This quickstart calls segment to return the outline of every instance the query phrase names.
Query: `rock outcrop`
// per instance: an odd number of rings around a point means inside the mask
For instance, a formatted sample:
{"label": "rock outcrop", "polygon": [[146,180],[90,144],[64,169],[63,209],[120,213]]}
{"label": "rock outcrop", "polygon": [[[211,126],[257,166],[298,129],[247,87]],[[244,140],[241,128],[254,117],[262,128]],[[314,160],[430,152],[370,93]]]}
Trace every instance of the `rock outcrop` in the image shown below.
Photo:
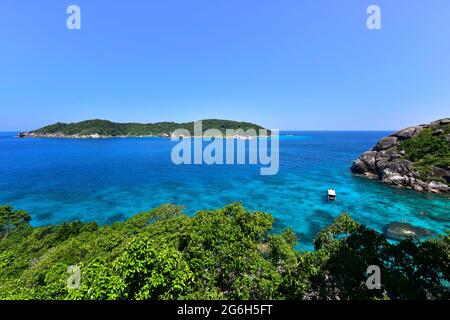
{"label": "rock outcrop", "polygon": [[[436,181],[422,178],[415,168],[414,163],[405,157],[405,151],[399,148],[402,141],[416,137],[425,129],[432,129],[432,136],[441,136],[446,133],[442,128],[450,124],[450,119],[441,119],[425,125],[419,125],[406,128],[396,132],[390,136],[383,138],[369,151],[364,152],[353,163],[351,169],[353,173],[367,177],[376,178],[389,185],[405,187],[420,191],[425,191],[439,194],[450,193],[450,168],[432,167],[432,176],[438,178]],[[450,146],[450,133],[445,138]]]}
{"label": "rock outcrop", "polygon": [[396,222],[391,222],[385,227],[384,232],[387,238],[400,241],[409,238],[414,239],[418,239],[424,237],[432,236],[433,232],[427,229],[419,227],[414,226],[408,223]]}

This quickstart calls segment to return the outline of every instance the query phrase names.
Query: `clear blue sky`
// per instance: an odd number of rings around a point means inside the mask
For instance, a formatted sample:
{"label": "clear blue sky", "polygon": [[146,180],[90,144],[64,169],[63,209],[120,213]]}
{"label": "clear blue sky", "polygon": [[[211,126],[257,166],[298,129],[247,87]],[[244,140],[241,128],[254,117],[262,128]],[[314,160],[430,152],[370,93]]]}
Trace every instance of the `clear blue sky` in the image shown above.
{"label": "clear blue sky", "polygon": [[[205,118],[221,118],[252,121],[271,128],[289,129],[388,130],[450,116],[450,1],[446,0],[307,0],[151,0],[147,1],[83,0],[1,0],[0,8],[0,130],[28,130],[58,121],[68,122],[96,118],[125,122],[187,121]],[[69,31],[66,27],[66,7],[71,4],[80,5],[82,12],[82,31]],[[366,27],[366,9],[371,4],[378,4],[382,11],[382,30],[369,31]]]}

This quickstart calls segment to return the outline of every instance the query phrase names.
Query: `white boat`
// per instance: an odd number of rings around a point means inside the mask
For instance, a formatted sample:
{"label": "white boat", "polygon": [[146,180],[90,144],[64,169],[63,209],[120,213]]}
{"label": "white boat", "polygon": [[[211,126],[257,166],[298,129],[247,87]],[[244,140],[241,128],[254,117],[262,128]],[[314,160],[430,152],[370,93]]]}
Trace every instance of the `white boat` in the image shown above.
{"label": "white boat", "polygon": [[336,200],[336,192],[333,188],[329,188],[328,191],[327,196],[329,201],[333,201]]}

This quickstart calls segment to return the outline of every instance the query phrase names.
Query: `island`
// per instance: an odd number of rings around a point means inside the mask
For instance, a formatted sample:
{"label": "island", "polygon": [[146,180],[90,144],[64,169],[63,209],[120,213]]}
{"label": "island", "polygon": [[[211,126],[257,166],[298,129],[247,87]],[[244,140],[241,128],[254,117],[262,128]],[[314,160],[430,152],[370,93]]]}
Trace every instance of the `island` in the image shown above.
{"label": "island", "polygon": [[450,191],[450,118],[445,118],[427,124],[417,125],[400,130],[387,137],[381,139],[372,149],[361,154],[353,163],[351,169],[356,174],[377,179],[389,185],[410,188],[415,190],[447,195]]}
{"label": "island", "polygon": [[[85,138],[89,139],[110,138],[143,137],[160,137],[169,138],[176,129],[187,129],[193,137],[194,135],[194,121],[185,123],[168,122],[146,123],[118,123],[106,120],[95,119],[74,123],[63,123],[59,122],[33,131],[19,133],[17,137],[24,138],[74,138],[81,139]],[[259,135],[261,130],[265,129],[259,125],[247,122],[216,119],[201,120],[203,132],[210,129],[219,129],[225,137],[227,129],[234,130],[242,129],[243,133],[238,136],[248,136],[247,130],[252,129],[256,130],[256,135]],[[266,129],[268,135],[271,131]]]}

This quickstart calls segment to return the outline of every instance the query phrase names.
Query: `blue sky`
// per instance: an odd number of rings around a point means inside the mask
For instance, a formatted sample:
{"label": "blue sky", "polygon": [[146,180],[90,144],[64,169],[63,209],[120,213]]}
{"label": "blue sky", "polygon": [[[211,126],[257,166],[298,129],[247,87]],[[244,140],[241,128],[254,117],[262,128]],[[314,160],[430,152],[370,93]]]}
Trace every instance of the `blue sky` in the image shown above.
{"label": "blue sky", "polygon": [[[340,0],[151,0],[147,1],[81,0],[1,0],[0,8],[0,131],[28,130],[58,121],[68,122],[96,118],[125,122],[187,121],[205,118],[219,118],[252,121],[270,128],[310,130],[389,130],[450,116],[450,1],[446,0]],[[82,29],[69,31],[66,27],[66,7],[71,4],[80,5],[82,13]],[[382,13],[382,30],[368,30],[366,26],[366,8],[373,3],[379,5]]]}

